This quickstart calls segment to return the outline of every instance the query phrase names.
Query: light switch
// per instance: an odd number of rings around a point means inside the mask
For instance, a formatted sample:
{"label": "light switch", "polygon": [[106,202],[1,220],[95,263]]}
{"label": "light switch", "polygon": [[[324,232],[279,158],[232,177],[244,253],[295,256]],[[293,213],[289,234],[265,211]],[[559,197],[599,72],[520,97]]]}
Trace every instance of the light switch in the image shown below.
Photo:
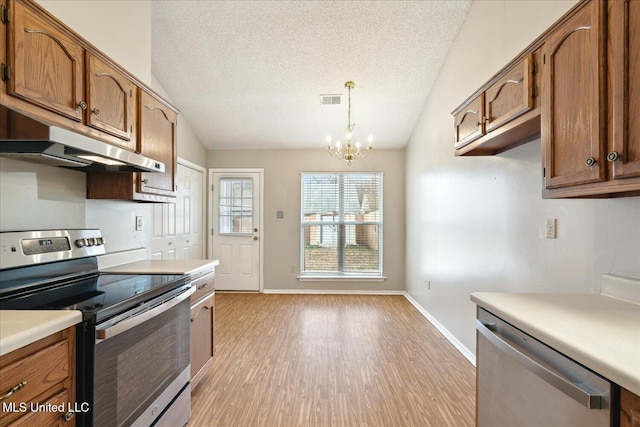
{"label": "light switch", "polygon": [[137,231],[142,231],[143,229],[143,217],[141,216],[136,216],[135,229]]}
{"label": "light switch", "polygon": [[279,219],[283,219],[284,217],[284,211],[279,210],[279,211],[276,212],[276,218]]}
{"label": "light switch", "polygon": [[557,219],[553,218],[547,218],[546,221],[546,238],[549,239],[556,239],[556,231]]}

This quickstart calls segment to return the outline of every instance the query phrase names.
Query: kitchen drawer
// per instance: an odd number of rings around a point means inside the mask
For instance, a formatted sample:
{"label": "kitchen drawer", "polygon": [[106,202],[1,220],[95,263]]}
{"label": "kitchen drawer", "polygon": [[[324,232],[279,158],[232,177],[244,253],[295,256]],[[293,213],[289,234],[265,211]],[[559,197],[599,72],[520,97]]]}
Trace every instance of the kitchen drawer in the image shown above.
{"label": "kitchen drawer", "polygon": [[67,379],[70,374],[69,357],[69,350],[70,344],[68,339],[64,339],[19,360],[0,369],[0,389],[3,395],[19,384],[24,385],[2,400],[2,404],[9,404],[13,402],[17,405],[21,403],[31,403],[37,397],[47,390]]}
{"label": "kitchen drawer", "polygon": [[[9,425],[10,427],[25,426],[71,426],[75,425],[75,414],[69,411],[69,409],[74,409],[73,402],[69,408],[69,404],[72,400],[71,392],[68,388],[63,390],[44,402],[39,402],[45,408],[51,407],[56,409],[55,411],[46,409],[36,412],[31,412],[26,414]],[[65,408],[61,411],[57,410],[59,408]]]}
{"label": "kitchen drawer", "polygon": [[210,292],[214,291],[215,287],[215,273],[211,273],[204,276],[195,279],[190,282],[195,287],[196,291],[192,294],[191,298],[191,302],[194,303]]}

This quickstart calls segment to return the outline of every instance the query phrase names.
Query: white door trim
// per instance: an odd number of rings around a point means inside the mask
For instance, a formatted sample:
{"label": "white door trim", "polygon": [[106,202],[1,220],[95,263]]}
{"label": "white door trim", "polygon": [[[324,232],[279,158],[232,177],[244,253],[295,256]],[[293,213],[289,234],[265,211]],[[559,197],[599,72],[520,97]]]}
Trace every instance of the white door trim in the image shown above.
{"label": "white door trim", "polygon": [[208,195],[208,213],[207,217],[208,225],[207,239],[208,243],[207,248],[209,254],[213,254],[213,242],[211,238],[213,227],[213,214],[215,207],[213,197],[211,197],[212,191],[212,186],[214,181],[213,176],[214,173],[258,173],[260,178],[259,195],[260,195],[259,218],[260,216],[259,225],[260,234],[259,245],[259,292],[264,293],[264,245],[263,241],[264,231],[264,168],[210,168],[208,178],[209,178]]}

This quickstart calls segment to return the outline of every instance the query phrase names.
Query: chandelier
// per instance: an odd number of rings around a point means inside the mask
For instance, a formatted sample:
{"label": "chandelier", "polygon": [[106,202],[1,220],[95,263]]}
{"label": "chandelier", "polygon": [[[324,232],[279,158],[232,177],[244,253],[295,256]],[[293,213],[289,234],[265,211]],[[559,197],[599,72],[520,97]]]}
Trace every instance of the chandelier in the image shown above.
{"label": "chandelier", "polygon": [[354,81],[347,81],[344,86],[348,89],[348,123],[345,132],[346,143],[343,144],[340,140],[336,141],[335,145],[332,145],[332,138],[329,134],[326,139],[327,143],[327,149],[330,155],[340,160],[345,160],[350,167],[354,160],[362,159],[368,156],[373,149],[372,144],[373,138],[370,134],[368,138],[368,145],[365,149],[361,149],[361,145],[360,141],[356,140],[355,145],[352,140],[355,123],[351,123],[351,91],[355,86]]}

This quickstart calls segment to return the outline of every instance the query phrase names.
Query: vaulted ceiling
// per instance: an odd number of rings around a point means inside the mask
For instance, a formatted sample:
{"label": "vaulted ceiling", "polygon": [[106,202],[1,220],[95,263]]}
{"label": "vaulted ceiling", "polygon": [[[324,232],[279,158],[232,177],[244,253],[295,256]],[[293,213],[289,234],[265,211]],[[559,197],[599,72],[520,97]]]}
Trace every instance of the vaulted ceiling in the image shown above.
{"label": "vaulted ceiling", "polygon": [[[352,122],[356,123],[354,138],[365,140],[372,133],[376,148],[396,148],[406,146],[431,87],[469,9],[471,0],[422,1],[258,1],[156,0],[152,4],[152,72],[205,146],[210,149],[285,149],[324,148],[326,136],[343,137],[347,121],[347,91],[343,85],[348,79],[356,82],[352,93]],[[320,94],[343,94],[341,105],[321,106]]]}

